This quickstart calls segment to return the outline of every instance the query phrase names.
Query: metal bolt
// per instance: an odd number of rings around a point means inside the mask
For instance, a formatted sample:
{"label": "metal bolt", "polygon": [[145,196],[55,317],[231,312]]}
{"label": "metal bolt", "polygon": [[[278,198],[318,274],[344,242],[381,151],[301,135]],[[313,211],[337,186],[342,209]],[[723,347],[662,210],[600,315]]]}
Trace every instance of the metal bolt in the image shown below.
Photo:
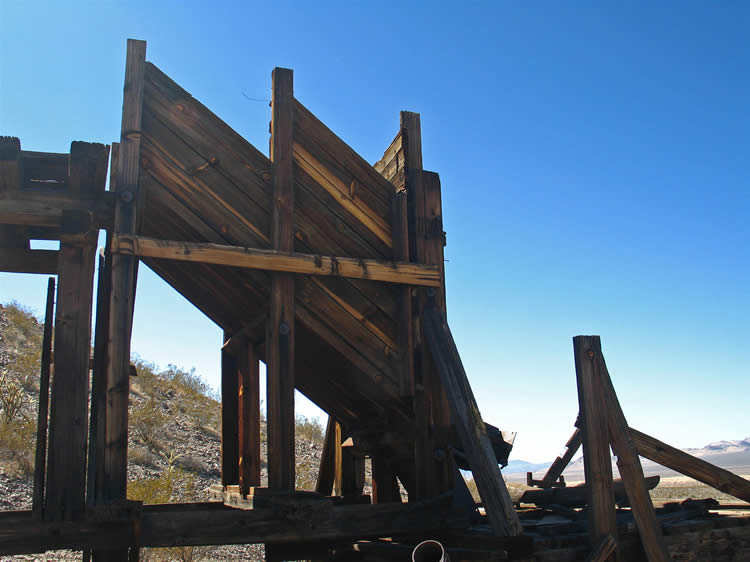
{"label": "metal bolt", "polygon": [[119,195],[120,200],[125,203],[131,203],[134,199],[134,195],[132,191],[122,191]]}
{"label": "metal bolt", "polygon": [[287,335],[290,333],[290,329],[289,325],[285,322],[282,322],[279,326],[279,331],[280,335]]}

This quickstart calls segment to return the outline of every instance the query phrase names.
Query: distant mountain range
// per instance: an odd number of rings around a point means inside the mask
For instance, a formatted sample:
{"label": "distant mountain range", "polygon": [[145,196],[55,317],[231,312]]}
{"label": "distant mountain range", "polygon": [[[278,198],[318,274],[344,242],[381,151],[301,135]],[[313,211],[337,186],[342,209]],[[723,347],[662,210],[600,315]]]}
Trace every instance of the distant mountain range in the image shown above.
{"label": "distant mountain range", "polygon": [[[721,441],[708,444],[700,448],[686,448],[682,450],[703,460],[741,475],[750,473],[750,437],[741,440]],[[533,472],[536,479],[541,479],[552,463],[531,463],[526,461],[513,459],[509,461],[508,466],[502,470],[503,475],[514,481],[525,480],[526,472]],[[581,457],[569,464],[564,473],[566,480],[583,480],[583,461]],[[642,459],[643,470],[647,475],[656,474],[664,476],[676,475],[676,473],[646,459]],[[580,457],[580,450],[576,456]]]}

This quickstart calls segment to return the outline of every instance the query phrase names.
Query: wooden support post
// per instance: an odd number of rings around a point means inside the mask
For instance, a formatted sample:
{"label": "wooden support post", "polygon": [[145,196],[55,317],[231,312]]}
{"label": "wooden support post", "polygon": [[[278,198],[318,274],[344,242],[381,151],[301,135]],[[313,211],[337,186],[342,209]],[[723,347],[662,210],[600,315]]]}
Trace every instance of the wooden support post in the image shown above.
{"label": "wooden support post", "polygon": [[342,496],[347,499],[358,500],[362,495],[364,485],[365,471],[364,457],[359,452],[355,451],[355,447],[351,446],[346,446],[341,448],[342,458]]}
{"label": "wooden support post", "polygon": [[[62,242],[59,252],[58,275],[58,294],[55,327],[55,370],[51,392],[47,485],[44,515],[47,520],[69,520],[84,516],[86,469],[86,455],[88,424],[89,376],[93,287],[97,232],[90,232],[76,243]],[[104,191],[108,158],[108,146],[73,141],[70,151],[68,190],[82,198],[93,198]]]}
{"label": "wooden support post", "polygon": [[465,454],[471,468],[492,529],[498,535],[517,535],[522,533],[521,525],[499,469],[496,457],[454,341],[444,316],[435,306],[430,306],[424,312],[423,319],[425,339],[433,358],[436,370],[449,396],[455,426]]}
{"label": "wooden support post", "polygon": [[617,458],[617,465],[628,496],[634,518],[636,522],[644,549],[650,562],[667,561],[671,559],[662,534],[645,481],[642,467],[635,447],[632,441],[626,419],[621,408],[608,372],[601,348],[600,337],[592,336],[585,346],[594,353],[594,361],[599,364],[595,371],[600,379],[608,421],[609,435],[612,448]]}
{"label": "wooden support post", "polygon": [[396,475],[384,451],[378,450],[371,456],[372,464],[372,503],[376,504],[380,503],[401,502],[400,490]]}
{"label": "wooden support post", "polygon": [[[433,497],[453,488],[455,465],[448,443],[452,423],[450,406],[425,344],[421,321],[428,300],[427,289],[416,289],[416,305],[412,309],[412,336],[415,348],[414,355],[414,408],[417,427],[415,449],[417,499]],[[408,256],[411,261],[437,266],[441,273],[441,283],[437,290],[437,309],[445,316],[443,261],[443,239],[441,198],[439,177],[435,173],[422,171],[421,132],[420,116],[416,113],[401,112],[400,118],[402,135],[407,139],[404,146],[408,225],[406,237],[408,242]]]}
{"label": "wooden support post", "polygon": [[260,454],[260,418],[259,359],[251,341],[246,336],[237,343],[236,352],[238,375],[238,418],[239,426],[238,430],[239,450],[239,479],[240,493],[247,495],[251,487],[260,486],[261,461]]}
{"label": "wooden support post", "polygon": [[[293,274],[273,273],[271,279],[271,298],[266,351],[267,373],[267,418],[269,488],[294,491],[295,483],[294,405],[295,280]],[[293,75],[290,69],[275,68],[272,75],[271,159],[273,163],[273,206],[272,231],[273,249],[284,252],[292,252],[294,248],[293,214],[294,204],[293,153]]]}
{"label": "wooden support post", "polygon": [[[238,363],[233,349],[221,348],[221,391],[222,425],[221,453],[222,469],[222,486],[235,485],[239,483],[239,397],[238,374]],[[224,342],[231,335],[225,330],[224,335]]]}
{"label": "wooden support post", "polygon": [[[104,483],[105,499],[114,502],[125,502],[127,489],[127,450],[130,349],[137,258],[125,255],[114,255],[112,259],[112,280],[110,306],[109,347],[107,361],[106,447],[105,452]],[[128,40],[120,146],[116,186],[114,233],[134,233],[136,226],[136,201],[138,192],[141,134],[142,104],[143,97],[146,45],[144,41]]]}
{"label": "wooden support post", "polygon": [[44,493],[46,470],[47,435],[49,399],[50,370],[52,347],[52,336],[54,313],[55,285],[55,278],[49,278],[48,286],[42,344],[37,427],[36,449],[34,473],[34,485],[32,503],[32,511],[35,518],[41,518],[43,513]]}
{"label": "wooden support post", "polygon": [[[412,288],[407,285],[398,288],[398,344],[402,354],[399,359],[400,371],[400,391],[402,397],[413,397],[415,392],[414,369],[414,342],[412,312]],[[407,191],[401,190],[395,193],[393,201],[393,225],[392,232],[394,261],[409,262],[408,213]]]}
{"label": "wooden support post", "polygon": [[588,498],[588,517],[592,548],[596,547],[605,536],[610,535],[616,538],[617,534],[612,470],[609,449],[608,423],[602,389],[599,366],[590,336],[577,336],[573,339],[580,411],[580,415],[583,420],[583,437],[584,467]]}
{"label": "wooden support post", "polygon": [[750,503],[750,481],[669,445],[635,429],[630,428],[631,437],[639,454],[648,459],[706,484],[716,489]]}
{"label": "wooden support post", "polygon": [[316,485],[316,492],[325,495],[341,495],[341,481],[342,477],[341,472],[342,461],[341,456],[341,426],[330,414],[326,429],[318,477]]}
{"label": "wooden support post", "polygon": [[[0,136],[0,193],[7,192],[19,191],[23,180],[23,171],[20,140],[16,137]],[[25,227],[12,224],[0,224],[0,248],[5,248],[25,251],[29,250],[29,242]],[[11,261],[7,257],[5,261]],[[7,270],[12,271],[11,267]]]}

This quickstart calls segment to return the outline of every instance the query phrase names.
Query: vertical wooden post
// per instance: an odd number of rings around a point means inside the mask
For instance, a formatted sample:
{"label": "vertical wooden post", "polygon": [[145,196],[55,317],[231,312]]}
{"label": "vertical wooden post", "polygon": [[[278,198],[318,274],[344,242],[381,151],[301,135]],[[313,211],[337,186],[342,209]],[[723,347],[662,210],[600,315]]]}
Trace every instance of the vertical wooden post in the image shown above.
{"label": "vertical wooden post", "polygon": [[341,447],[341,472],[342,478],[341,491],[341,495],[345,498],[357,501],[362,496],[364,484],[365,472],[364,456],[356,452],[354,446]]}
{"label": "vertical wooden post", "polygon": [[[398,288],[399,295],[398,300],[399,312],[397,330],[398,328],[398,344],[401,351],[400,362],[400,392],[402,397],[413,397],[415,392],[414,369],[414,345],[412,311],[412,288],[407,285],[403,285]],[[401,190],[394,193],[393,206],[393,258],[398,261],[409,262],[409,244],[408,207],[407,194],[405,190]]]}
{"label": "vertical wooden post", "polygon": [[573,338],[580,413],[582,419],[584,463],[591,545],[595,547],[608,535],[617,538],[612,469],[609,450],[608,423],[602,391],[601,376],[592,337],[586,336],[577,336]]}
{"label": "vertical wooden post", "polygon": [[38,413],[33,495],[32,502],[32,512],[37,519],[42,517],[46,468],[47,436],[49,400],[50,369],[52,346],[52,335],[54,311],[55,285],[55,278],[49,278],[48,285],[41,355],[41,360]]}
{"label": "vertical wooden post", "polygon": [[239,445],[239,486],[242,494],[247,494],[250,487],[260,486],[261,461],[260,456],[260,412],[259,379],[259,360],[256,352],[248,337],[244,336],[238,341],[236,354],[238,366],[238,413],[239,429],[238,433]]}
{"label": "vertical wooden post", "polygon": [[625,417],[618,400],[602,354],[600,338],[595,335],[588,344],[595,355],[594,361],[598,362],[598,373],[600,377],[608,418],[609,435],[613,451],[617,457],[617,464],[625,488],[644,549],[650,562],[665,562],[671,559],[646,486],[642,467]]}
{"label": "vertical wooden post", "polygon": [[[23,170],[20,141],[17,137],[0,136],[0,193],[19,190],[23,181]],[[29,249],[29,240],[24,226],[0,224],[0,248]]]}
{"label": "vertical wooden post", "polygon": [[[97,286],[97,301],[94,340],[94,362],[92,376],[91,404],[87,482],[87,504],[93,505],[104,501],[104,460],[106,445],[107,368],[110,319],[110,307],[112,272],[112,255],[110,251],[112,233],[107,231],[105,247],[101,250],[98,260],[99,268]],[[113,143],[111,147],[110,172],[110,190],[115,190],[119,152],[119,143]]]}
{"label": "vertical wooden post", "polygon": [[401,502],[400,490],[397,478],[384,451],[376,451],[372,456],[372,503],[376,504],[392,502]]}
{"label": "vertical wooden post", "polygon": [[[416,305],[413,308],[414,373],[415,386],[414,405],[417,424],[417,437],[415,445],[417,498],[422,499],[435,496],[454,487],[455,464],[449,451],[447,439],[451,432],[451,413],[445,392],[432,363],[432,359],[425,343],[421,322],[428,298],[426,289],[416,289]],[[419,263],[433,264],[443,268],[443,240],[441,199],[439,178],[436,174],[422,170],[421,125],[419,113],[401,112],[400,116],[402,133],[405,137],[405,162],[407,201],[409,260]],[[437,291],[436,307],[445,315],[444,276],[441,286]]]}
{"label": "vertical wooden post", "polygon": [[[295,298],[294,278],[292,274],[273,273],[271,277],[271,292],[270,315],[268,327],[266,359],[267,363],[268,459],[269,487],[276,489],[295,490],[294,413],[294,380]],[[273,202],[272,237],[274,249],[285,252],[293,251],[294,238],[293,233],[294,188],[292,147],[293,137],[293,73],[290,69],[275,68],[272,74],[272,84],[271,159],[273,163]]]}
{"label": "vertical wooden post", "polygon": [[[86,455],[88,423],[89,374],[93,285],[97,232],[91,232],[76,242],[61,242],[58,269],[58,292],[55,328],[55,366],[51,392],[47,484],[44,517],[49,520],[69,520],[84,516],[86,469]],[[93,197],[105,188],[109,148],[99,144],[72,142],[70,152],[68,187],[70,193],[82,198]]]}
{"label": "vertical wooden post", "polygon": [[[105,499],[116,502],[125,501],[127,490],[127,452],[130,348],[137,257],[129,255],[118,254],[112,256],[112,279],[110,309],[109,347],[107,361],[107,392],[104,482]],[[118,234],[136,232],[136,201],[138,193],[142,108],[146,46],[144,41],[128,40],[120,146],[116,186],[114,232]]]}
{"label": "vertical wooden post", "polygon": [[[239,484],[239,395],[238,362],[233,349],[222,348],[221,355],[221,397],[222,419],[221,454],[222,467],[221,472],[223,486]],[[224,331],[224,341],[228,342],[231,335],[228,331]]]}

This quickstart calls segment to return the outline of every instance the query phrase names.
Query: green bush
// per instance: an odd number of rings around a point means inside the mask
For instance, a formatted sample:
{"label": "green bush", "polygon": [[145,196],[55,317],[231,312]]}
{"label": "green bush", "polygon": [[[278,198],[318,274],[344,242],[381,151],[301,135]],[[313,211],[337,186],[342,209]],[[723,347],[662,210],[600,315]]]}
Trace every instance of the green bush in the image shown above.
{"label": "green bush", "polygon": [[161,449],[161,440],[164,430],[169,418],[167,412],[165,412],[160,403],[154,396],[150,396],[130,410],[130,427],[135,437],[139,439],[148,446],[155,450]]}
{"label": "green bush", "polygon": [[324,440],[324,429],[317,419],[311,419],[301,415],[297,415],[295,422],[295,436],[298,438],[302,438],[320,444],[322,444]]}

